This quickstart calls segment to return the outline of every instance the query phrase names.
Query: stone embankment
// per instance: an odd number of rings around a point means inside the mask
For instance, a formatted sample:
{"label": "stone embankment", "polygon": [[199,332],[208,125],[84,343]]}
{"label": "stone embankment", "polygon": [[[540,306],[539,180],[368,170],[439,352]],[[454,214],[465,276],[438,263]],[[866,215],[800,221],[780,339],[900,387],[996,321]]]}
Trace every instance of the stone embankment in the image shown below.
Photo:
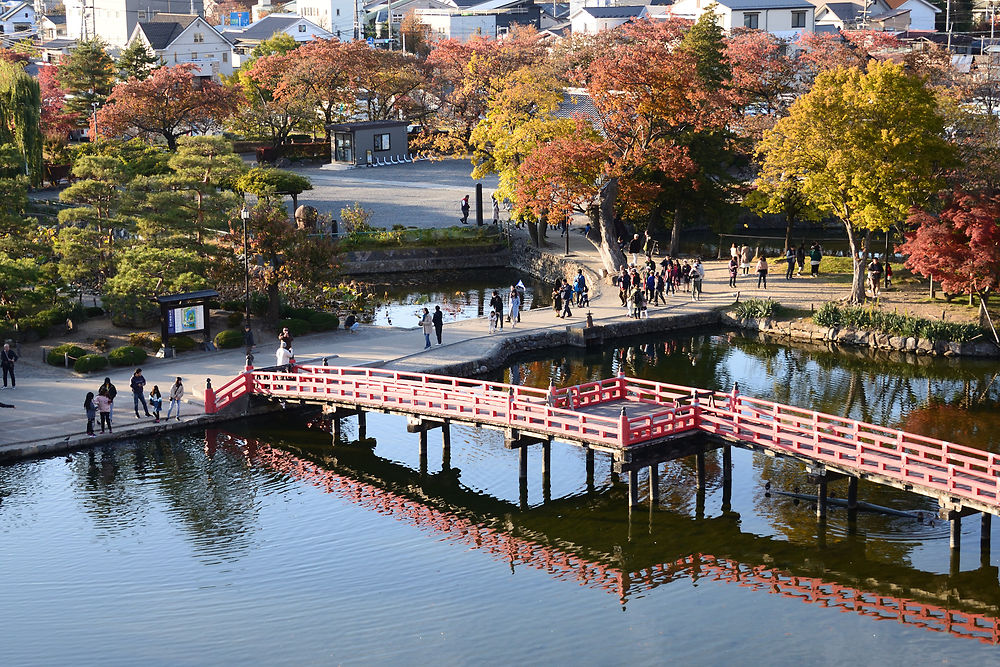
{"label": "stone embankment", "polygon": [[771,318],[738,320],[731,312],[722,316],[722,324],[767,335],[795,340],[864,347],[932,356],[1000,357],[1000,346],[982,336],[968,342],[941,341],[910,337],[893,336],[882,332],[861,330],[845,327],[823,327],[806,318],[791,320],[782,320]]}

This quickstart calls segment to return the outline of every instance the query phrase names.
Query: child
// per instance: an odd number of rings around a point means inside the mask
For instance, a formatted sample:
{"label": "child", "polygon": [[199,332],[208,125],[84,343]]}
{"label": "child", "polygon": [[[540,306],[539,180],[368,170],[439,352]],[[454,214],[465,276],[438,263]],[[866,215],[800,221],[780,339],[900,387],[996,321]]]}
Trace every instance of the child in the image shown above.
{"label": "child", "polygon": [[94,396],[93,392],[88,392],[85,398],[84,405],[87,422],[87,435],[90,437],[95,437],[94,427],[94,423],[97,416],[97,408],[94,402]]}
{"label": "child", "polygon": [[498,318],[496,309],[491,309],[489,319],[489,333],[493,335],[496,331],[498,322],[497,323]]}
{"label": "child", "polygon": [[578,305],[582,307],[589,307],[589,288],[584,287],[580,293]]}
{"label": "child", "polygon": [[98,409],[100,418],[101,432],[104,433],[106,425],[109,433],[113,432],[111,428],[111,402],[106,389],[103,385],[99,390],[98,396],[94,400]]}
{"label": "child", "polygon": [[150,407],[152,408],[154,416],[154,423],[160,423],[160,413],[162,406],[162,398],[157,385],[154,385],[150,393],[149,398]]}

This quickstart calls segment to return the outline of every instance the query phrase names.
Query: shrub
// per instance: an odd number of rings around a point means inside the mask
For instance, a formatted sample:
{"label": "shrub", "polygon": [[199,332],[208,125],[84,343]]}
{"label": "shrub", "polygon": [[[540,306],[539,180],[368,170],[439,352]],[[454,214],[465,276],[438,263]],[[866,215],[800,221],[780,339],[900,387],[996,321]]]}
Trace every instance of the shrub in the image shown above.
{"label": "shrub", "polygon": [[231,312],[227,317],[227,326],[230,328],[235,328],[239,327],[242,323],[244,319],[245,315],[243,312]]}
{"label": "shrub", "polygon": [[826,327],[842,326],[856,329],[879,331],[893,336],[921,338],[932,340],[955,342],[967,342],[981,333],[980,327],[975,324],[935,321],[899,314],[853,306],[840,307],[826,302],[813,316],[813,321],[818,325]]}
{"label": "shrub", "polygon": [[93,339],[92,343],[97,350],[102,353],[106,352],[108,347],[109,342],[107,338],[101,337]]}
{"label": "shrub", "polygon": [[49,351],[46,360],[49,365],[58,366],[65,366],[65,359],[64,355],[68,354],[71,360],[74,361],[86,355],[87,351],[76,345],[67,343],[56,347]]}
{"label": "shrub", "polygon": [[841,321],[841,316],[840,309],[834,303],[826,302],[816,312],[813,316],[814,323],[820,326],[827,327],[831,327],[838,326]]}
{"label": "shrub", "polygon": [[132,346],[122,346],[111,351],[108,358],[113,366],[133,366],[143,362],[148,356],[146,351],[140,347]]}
{"label": "shrub", "polygon": [[103,308],[97,306],[85,307],[85,314],[88,318],[104,316],[104,312]]}
{"label": "shrub", "polygon": [[772,299],[760,299],[752,298],[736,305],[735,312],[737,319],[757,319],[775,316],[780,312],[780,305]]}
{"label": "shrub", "polygon": [[218,333],[215,337],[214,341],[216,346],[221,349],[229,349],[241,347],[243,344],[243,336],[242,331],[235,329],[228,329]]}
{"label": "shrub", "polygon": [[149,349],[159,349],[161,342],[160,336],[152,332],[138,332],[129,334],[129,342],[131,346],[148,348]]}
{"label": "shrub", "polygon": [[74,365],[74,371],[78,373],[86,373],[102,369],[108,366],[108,359],[102,355],[96,354],[88,354],[78,358]]}
{"label": "shrub", "polygon": [[339,326],[339,318],[335,315],[331,313],[317,312],[312,313],[308,319],[310,325],[314,331],[328,331],[337,329]]}
{"label": "shrub", "polygon": [[311,326],[308,321],[297,318],[287,318],[279,321],[277,329],[279,333],[283,328],[287,327],[293,336],[300,336],[306,334],[311,330]]}
{"label": "shrub", "polygon": [[173,336],[168,339],[168,345],[172,347],[179,352],[188,351],[193,350],[197,345],[195,341],[188,336],[182,335]]}

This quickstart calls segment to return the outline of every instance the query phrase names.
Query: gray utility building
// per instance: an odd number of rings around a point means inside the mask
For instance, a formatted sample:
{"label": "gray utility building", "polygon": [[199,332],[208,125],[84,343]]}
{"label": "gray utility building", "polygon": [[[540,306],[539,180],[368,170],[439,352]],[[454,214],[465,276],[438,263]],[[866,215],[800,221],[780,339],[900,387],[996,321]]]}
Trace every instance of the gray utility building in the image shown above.
{"label": "gray utility building", "polygon": [[379,164],[401,162],[409,158],[407,129],[408,125],[405,121],[394,121],[386,120],[331,124],[326,127],[332,135],[331,160],[332,164],[363,166],[370,164]]}

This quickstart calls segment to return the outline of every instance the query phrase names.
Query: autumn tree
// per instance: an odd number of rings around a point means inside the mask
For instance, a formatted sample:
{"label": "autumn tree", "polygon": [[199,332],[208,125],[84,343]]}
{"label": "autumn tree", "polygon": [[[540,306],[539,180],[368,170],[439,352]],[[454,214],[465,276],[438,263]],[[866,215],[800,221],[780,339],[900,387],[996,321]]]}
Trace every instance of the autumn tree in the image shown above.
{"label": "autumn tree", "polygon": [[176,150],[178,137],[194,132],[202,132],[217,125],[236,110],[237,99],[231,90],[219,84],[195,76],[196,65],[182,64],[174,66],[158,68],[145,82],[135,79],[116,85],[105,106],[98,112],[97,122],[102,134],[124,136],[162,137],[171,151]]}
{"label": "autumn tree", "polygon": [[824,212],[838,217],[845,226],[853,262],[852,302],[859,303],[865,300],[864,268],[867,263],[869,243],[860,257],[860,233],[886,229],[905,220],[911,206],[927,203],[941,184],[940,172],[952,161],[953,150],[943,138],[944,126],[935,98],[921,79],[907,76],[897,64],[871,62],[866,72],[856,68],[839,68],[820,73],[812,90],[798,99],[790,108],[790,113],[765,134],[758,151],[762,161],[758,187],[779,187],[782,180],[795,180],[807,202]]}
{"label": "autumn tree", "polygon": [[759,30],[735,30],[726,42],[726,56],[731,65],[732,85],[738,103],[743,110],[753,109],[758,114],[774,115],[784,113],[794,92],[795,79],[798,73],[798,63],[787,55],[785,45],[771,33]]}
{"label": "autumn tree", "polygon": [[353,72],[367,65],[358,55],[370,49],[366,43],[357,41],[347,42],[332,40],[317,39],[304,44],[293,52],[287,59],[281,61],[283,68],[274,85],[272,97],[279,104],[290,104],[294,108],[306,101],[319,110],[323,118],[326,141],[330,142],[330,135],[327,125],[350,117],[356,97],[352,79]]}
{"label": "autumn tree", "polygon": [[124,82],[134,79],[141,81],[147,80],[154,69],[164,64],[160,58],[155,55],[141,39],[134,39],[121,53],[117,61],[119,79]]}
{"label": "autumn tree", "polygon": [[947,206],[939,213],[913,211],[907,221],[915,230],[906,234],[906,241],[898,247],[897,251],[907,256],[905,266],[918,274],[938,280],[946,293],[955,294],[967,293],[978,295],[983,303],[1000,287],[1000,195],[983,196],[957,190],[952,196]]}
{"label": "autumn tree", "polygon": [[315,100],[305,96],[278,93],[297,60],[290,54],[272,54],[255,59],[251,65],[242,69],[227,83],[238,93],[240,100],[236,113],[229,119],[227,126],[238,133],[250,137],[268,137],[274,147],[287,142],[289,136],[295,129],[315,125],[317,120]]}
{"label": "autumn tree", "polygon": [[422,22],[413,8],[404,14],[400,26],[400,33],[402,38],[404,50],[421,57],[426,57],[430,51],[429,38],[430,28],[426,23]]}
{"label": "autumn tree", "polygon": [[117,67],[107,52],[105,43],[99,37],[89,40],[79,41],[69,54],[58,66],[57,78],[60,84],[67,92],[66,109],[77,119],[78,127],[85,127],[95,105],[99,107],[103,105],[111,92],[117,75]]}
{"label": "autumn tree", "polygon": [[73,113],[66,110],[65,101],[67,92],[60,84],[57,78],[57,67],[53,65],[40,65],[37,77],[40,89],[41,114],[40,121],[41,133],[46,140],[61,143],[66,142],[72,129],[77,126],[77,120]]}
{"label": "autumn tree", "polygon": [[852,67],[865,68],[875,53],[886,50],[897,49],[902,45],[895,36],[888,32],[868,30],[845,30],[835,34],[830,33],[804,32],[798,37],[795,44],[801,51],[799,57],[803,79],[807,84],[812,82],[819,73],[839,67]]}

